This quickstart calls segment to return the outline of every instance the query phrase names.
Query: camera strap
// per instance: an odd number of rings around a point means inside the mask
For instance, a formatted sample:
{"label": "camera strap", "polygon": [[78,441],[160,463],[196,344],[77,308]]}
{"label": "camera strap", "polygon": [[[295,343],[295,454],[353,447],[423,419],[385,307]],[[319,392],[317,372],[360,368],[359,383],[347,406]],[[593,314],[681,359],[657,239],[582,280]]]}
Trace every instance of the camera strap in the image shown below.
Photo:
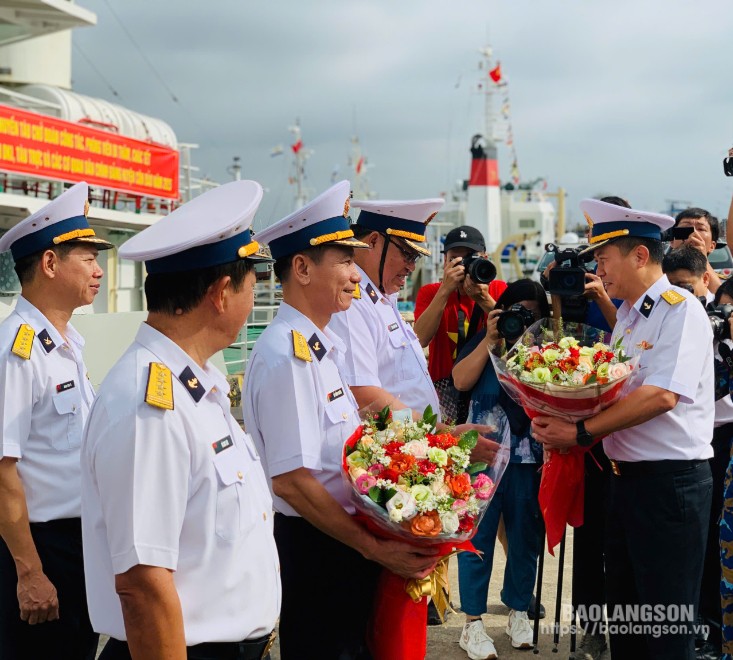
{"label": "camera strap", "polygon": [[460,353],[465,345],[476,333],[483,314],[482,308],[475,301],[467,331],[465,325],[465,312],[460,306],[460,294],[459,296],[458,318],[457,337],[457,345],[456,358]]}

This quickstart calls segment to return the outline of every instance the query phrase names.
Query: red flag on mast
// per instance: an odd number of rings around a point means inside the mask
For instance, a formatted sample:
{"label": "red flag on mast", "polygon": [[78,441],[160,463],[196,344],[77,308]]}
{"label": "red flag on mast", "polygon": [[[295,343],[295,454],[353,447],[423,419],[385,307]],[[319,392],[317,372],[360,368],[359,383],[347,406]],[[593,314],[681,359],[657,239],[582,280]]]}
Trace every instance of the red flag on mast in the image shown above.
{"label": "red flag on mast", "polygon": [[302,140],[299,139],[295,144],[291,145],[291,150],[292,148],[293,153],[297,154],[301,149],[303,145]]}
{"label": "red flag on mast", "polygon": [[502,80],[502,76],[501,67],[500,63],[497,63],[497,66],[489,72],[489,76],[494,83],[498,83]]}

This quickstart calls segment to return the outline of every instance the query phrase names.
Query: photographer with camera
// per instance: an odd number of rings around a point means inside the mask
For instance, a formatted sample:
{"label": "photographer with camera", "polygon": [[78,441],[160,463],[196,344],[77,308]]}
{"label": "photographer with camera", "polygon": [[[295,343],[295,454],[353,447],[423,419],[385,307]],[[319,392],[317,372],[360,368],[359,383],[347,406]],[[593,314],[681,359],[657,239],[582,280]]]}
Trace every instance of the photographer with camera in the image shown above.
{"label": "photographer with camera", "polygon": [[524,279],[509,284],[505,292],[499,297],[495,310],[490,312],[486,328],[478,332],[466,345],[452,370],[457,389],[471,392],[471,421],[481,424],[490,413],[496,421],[500,439],[510,435],[511,445],[509,463],[486,513],[473,539],[474,546],[483,554],[483,558],[472,553],[459,553],[458,558],[459,588],[462,611],[467,615],[459,644],[471,658],[495,658],[496,650],[482,623],[481,616],[486,612],[493,557],[500,517],[504,519],[508,544],[508,551],[501,600],[510,610],[506,631],[514,648],[530,648],[532,641],[532,631],[527,615],[536,577],[538,555],[542,544],[542,525],[538,503],[539,479],[538,467],[542,462],[542,448],[530,435],[530,421],[521,407],[512,400],[501,387],[488,352],[504,343],[510,345],[523,334],[527,326],[550,314],[545,292],[539,283]]}
{"label": "photographer with camera", "polygon": [[[720,228],[718,219],[702,208],[692,207],[681,211],[675,218],[675,223],[665,238],[670,240],[670,250],[676,250],[686,244],[700,251],[707,260],[709,255],[717,246],[720,234]],[[708,262],[706,267],[709,277],[708,289],[714,294],[721,284],[721,279]]]}
{"label": "photographer with camera", "polygon": [[444,246],[444,269],[442,282],[423,285],[418,292],[416,300],[414,331],[423,347],[429,346],[428,371],[437,391],[443,419],[463,423],[467,415],[468,397],[460,395],[454,387],[451,372],[455,360],[465,344],[479,329],[485,326],[486,314],[494,310],[497,298],[506,290],[506,282],[494,279],[497,271],[485,254],[485,242],[480,230],[470,226],[461,226],[450,231],[446,236]]}

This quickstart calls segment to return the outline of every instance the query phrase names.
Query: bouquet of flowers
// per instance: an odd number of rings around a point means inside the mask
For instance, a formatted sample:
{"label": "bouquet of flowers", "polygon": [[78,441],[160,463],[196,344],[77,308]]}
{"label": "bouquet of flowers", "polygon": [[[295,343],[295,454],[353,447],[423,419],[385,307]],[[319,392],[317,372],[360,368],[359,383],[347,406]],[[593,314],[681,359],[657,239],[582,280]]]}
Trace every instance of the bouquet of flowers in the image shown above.
{"label": "bouquet of flowers", "polygon": [[494,473],[495,480],[486,475],[486,463],[471,463],[470,455],[478,440],[478,432],[470,431],[457,437],[448,431],[435,432],[436,417],[429,406],[420,420],[414,422],[411,410],[390,411],[388,407],[378,413],[369,415],[346,442],[343,451],[342,474],[361,522],[375,535],[420,545],[427,543],[437,548],[444,557],[432,575],[422,580],[407,580],[384,570],[377,590],[370,643],[372,654],[382,660],[423,660],[426,650],[427,596],[432,596],[441,615],[448,605],[447,558],[457,550],[475,551],[470,541],[492,497],[501,474]]}
{"label": "bouquet of flowers", "polygon": [[[540,415],[560,417],[572,423],[591,417],[620,399],[630,378],[636,373],[638,357],[632,358],[625,354],[619,342],[611,346],[607,333],[584,324],[542,319],[531,326],[507,353],[500,357],[492,354],[491,358],[501,385],[512,398],[523,407],[530,419]],[[550,452],[549,460],[544,465],[539,499],[545,521],[550,552],[561,539],[566,525],[579,526],[583,520],[584,453],[588,448],[574,447],[566,453]]]}
{"label": "bouquet of flowers", "polygon": [[439,543],[469,539],[495,488],[493,480],[482,472],[488,467],[485,463],[471,463],[470,455],[477,442],[478,432],[470,431],[458,438],[448,432],[435,434],[432,411],[428,409],[420,421],[401,418],[395,420],[388,408],[362,424],[344,447],[346,466],[356,508],[389,534],[408,541],[419,538],[425,542]]}

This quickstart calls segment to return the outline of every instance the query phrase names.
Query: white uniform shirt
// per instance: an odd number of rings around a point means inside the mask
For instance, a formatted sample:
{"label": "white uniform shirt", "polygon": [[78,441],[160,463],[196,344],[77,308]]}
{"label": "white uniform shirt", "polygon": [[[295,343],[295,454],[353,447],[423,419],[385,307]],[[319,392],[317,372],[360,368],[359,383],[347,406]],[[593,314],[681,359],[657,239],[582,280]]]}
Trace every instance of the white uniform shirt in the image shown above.
{"label": "white uniform shirt", "polygon": [[[696,298],[684,289],[671,286],[666,276],[661,276],[632,307],[625,301],[617,312],[617,320],[612,337],[614,342],[620,337],[625,351],[630,355],[641,354],[637,374],[630,377],[627,393],[643,384],[655,386],[678,394],[680,398],[674,409],[639,425],[612,434],[603,440],[604,449],[609,458],[622,461],[707,459],[713,455],[711,444],[714,415],[714,387],[712,333],[706,313]],[[685,301],[672,305],[662,299],[662,294],[670,289],[684,297]]]}
{"label": "white uniform shirt", "polygon": [[[66,340],[39,310],[24,298],[20,297],[13,312],[0,325],[0,417],[3,421],[0,436],[0,456],[18,458],[17,469],[24,488],[30,522],[36,522],[79,517],[81,513],[79,452],[83,429],[94,395],[82,357],[84,340],[70,324],[66,325]],[[35,332],[29,360],[14,354],[11,349],[22,323],[31,326]]]}
{"label": "white uniform shirt", "polygon": [[[186,644],[245,640],[262,636],[273,630],[280,608],[279,562],[273,536],[272,503],[254,445],[229,413],[228,382],[218,370],[209,364],[203,370],[177,345],[147,324],[142,324],[134,342],[105,378],[91,412],[82,447],[82,512],[85,568],[89,609],[94,630],[122,640],[126,638],[120,603],[114,587],[114,577],[139,564],[171,569],[182,607]],[[150,361],[164,364],[172,371],[174,410],[167,410],[145,403]]]}
{"label": "white uniform shirt", "polygon": [[384,295],[359,267],[361,299],[354,299],[349,309],[334,315],[329,324],[331,331],[346,343],[346,352],[341,368],[347,383],[351,386],[374,386],[382,388],[417,413],[422,414],[426,406],[431,405],[434,413],[441,414],[438,397],[429,374],[423,350],[412,328],[401,318],[394,301]]}
{"label": "white uniform shirt", "polygon": [[[343,343],[329,332],[318,329],[311,320],[286,303],[282,303],[274,320],[257,340],[246,373],[243,413],[246,431],[251,434],[260,453],[266,472],[270,478],[305,467],[349,514],[355,513],[347,489],[342,482],[341,469],[343,445],[360,424],[357,405],[338,368],[338,354],[344,350]],[[309,344],[311,362],[294,356],[293,331],[300,333]],[[273,494],[275,510],[288,516],[298,516],[297,512],[284,500]]]}

